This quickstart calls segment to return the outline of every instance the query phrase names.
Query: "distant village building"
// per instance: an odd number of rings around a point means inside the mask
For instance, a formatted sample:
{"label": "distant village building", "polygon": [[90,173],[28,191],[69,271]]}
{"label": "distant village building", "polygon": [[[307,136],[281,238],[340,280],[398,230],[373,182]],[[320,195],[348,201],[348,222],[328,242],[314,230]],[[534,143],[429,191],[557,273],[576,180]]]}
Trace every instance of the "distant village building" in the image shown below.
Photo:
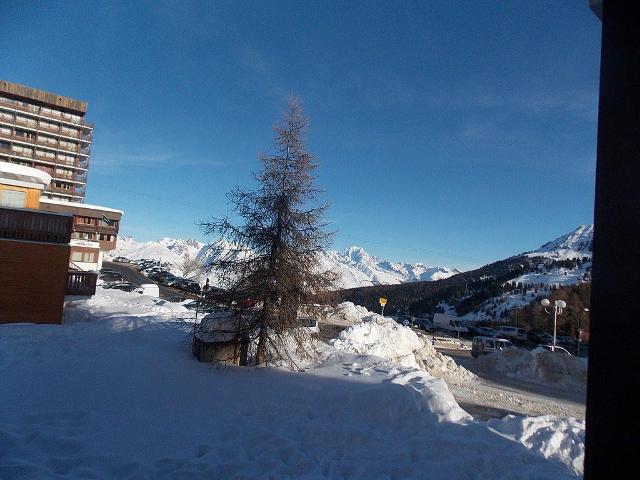
{"label": "distant village building", "polygon": [[93,131],[93,124],[86,122],[84,118],[87,108],[86,102],[6,81],[0,79],[0,160],[38,169],[48,173],[52,180],[43,192],[43,196],[64,201],[84,202]]}

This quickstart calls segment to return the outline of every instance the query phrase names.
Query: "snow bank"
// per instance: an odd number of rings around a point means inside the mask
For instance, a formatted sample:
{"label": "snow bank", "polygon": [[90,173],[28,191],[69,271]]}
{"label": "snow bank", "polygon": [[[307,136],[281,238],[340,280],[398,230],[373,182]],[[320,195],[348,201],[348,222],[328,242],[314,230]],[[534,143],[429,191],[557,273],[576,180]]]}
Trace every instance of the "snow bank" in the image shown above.
{"label": "snow bank", "polygon": [[343,330],[338,338],[331,341],[332,345],[337,349],[350,352],[377,356],[399,365],[419,368],[414,352],[423,347],[423,343],[410,328],[399,325],[394,321],[377,314],[369,314],[363,321]]}
{"label": "snow bank", "polygon": [[366,308],[355,304],[351,302],[344,302],[339,304],[334,308],[330,309],[326,316],[327,323],[338,325],[351,325],[360,321],[371,313]]}
{"label": "snow bank", "polygon": [[545,458],[558,460],[569,467],[576,475],[582,475],[584,459],[585,422],[571,418],[561,419],[552,416],[530,417],[516,417],[508,414],[503,420],[490,420],[488,424],[489,428],[505,437],[521,443],[531,450],[538,452]]}
{"label": "snow bank", "polygon": [[[492,423],[477,422],[458,407],[445,383],[420,369],[394,364],[380,357],[327,347],[331,353],[302,374],[279,368],[215,368],[197,362],[190,353],[190,324],[181,320],[177,305],[159,304],[131,293],[99,290],[94,299],[69,302],[64,325],[0,325],[0,478],[106,478],[245,478],[412,479],[488,478],[557,479],[572,478],[581,471],[584,426],[551,418],[514,418]],[[426,345],[412,331],[376,315],[368,323],[370,341],[366,341],[367,326],[358,325],[342,339],[343,345],[409,359],[409,349]],[[387,341],[398,341],[398,347],[388,346]]]}
{"label": "snow bank", "polygon": [[471,379],[476,377],[472,373],[462,367],[457,365],[453,359],[436,351],[431,342],[426,336],[418,334],[410,328],[403,326],[388,318],[370,312],[360,322],[344,330],[337,339],[331,341],[332,346],[339,350],[356,353],[376,356],[402,366],[425,370],[433,375],[455,377],[462,379]]}
{"label": "snow bank", "polygon": [[586,388],[587,366],[585,359],[540,349],[529,351],[519,348],[513,348],[481,356],[477,360],[481,368],[493,373],[506,376],[515,379],[567,388]]}

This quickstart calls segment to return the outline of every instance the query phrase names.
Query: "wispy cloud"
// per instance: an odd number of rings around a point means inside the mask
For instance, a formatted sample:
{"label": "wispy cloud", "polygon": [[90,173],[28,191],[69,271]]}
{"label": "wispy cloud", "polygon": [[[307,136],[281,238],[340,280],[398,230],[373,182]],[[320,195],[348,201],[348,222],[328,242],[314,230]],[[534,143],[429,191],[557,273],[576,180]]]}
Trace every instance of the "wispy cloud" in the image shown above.
{"label": "wispy cloud", "polygon": [[92,169],[97,169],[106,168],[113,169],[137,167],[153,167],[162,168],[192,166],[204,166],[221,167],[230,164],[230,162],[213,159],[186,157],[183,155],[173,152],[152,152],[150,153],[100,153],[94,156],[95,160],[92,163]]}
{"label": "wispy cloud", "polygon": [[[259,83],[272,95],[285,99],[292,93],[283,83],[279,78],[273,66],[259,50],[246,46],[237,49],[238,61],[248,72],[252,76],[252,80],[258,79]],[[255,85],[257,83],[251,82]]]}

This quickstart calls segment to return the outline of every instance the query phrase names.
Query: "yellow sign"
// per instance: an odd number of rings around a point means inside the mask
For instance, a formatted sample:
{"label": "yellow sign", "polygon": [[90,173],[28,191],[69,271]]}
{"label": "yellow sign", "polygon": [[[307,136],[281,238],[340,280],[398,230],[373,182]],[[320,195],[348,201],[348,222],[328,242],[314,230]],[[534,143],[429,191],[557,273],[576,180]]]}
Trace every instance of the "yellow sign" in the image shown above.
{"label": "yellow sign", "polygon": [[379,300],[380,305],[382,306],[386,305],[387,301],[387,299],[382,297],[380,297]]}

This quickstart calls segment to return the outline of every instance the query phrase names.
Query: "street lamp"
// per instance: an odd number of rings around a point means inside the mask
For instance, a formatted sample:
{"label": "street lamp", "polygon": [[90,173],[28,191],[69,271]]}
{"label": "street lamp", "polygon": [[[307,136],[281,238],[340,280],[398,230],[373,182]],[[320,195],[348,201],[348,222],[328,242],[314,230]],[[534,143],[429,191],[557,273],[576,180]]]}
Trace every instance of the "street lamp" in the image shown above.
{"label": "street lamp", "polygon": [[589,312],[589,308],[582,308],[579,315],[577,329],[578,336],[577,343],[577,350],[576,352],[577,356],[580,356],[581,336],[582,338],[580,327],[581,316],[583,311],[588,313]]}
{"label": "street lamp", "polygon": [[[554,323],[553,338],[552,351],[555,351],[556,345],[556,335],[557,315],[562,314],[562,310],[566,307],[566,303],[562,300],[556,300],[553,304]],[[551,304],[550,300],[545,298],[540,302],[543,306],[546,313],[550,314],[551,312],[547,311],[547,309]]]}

